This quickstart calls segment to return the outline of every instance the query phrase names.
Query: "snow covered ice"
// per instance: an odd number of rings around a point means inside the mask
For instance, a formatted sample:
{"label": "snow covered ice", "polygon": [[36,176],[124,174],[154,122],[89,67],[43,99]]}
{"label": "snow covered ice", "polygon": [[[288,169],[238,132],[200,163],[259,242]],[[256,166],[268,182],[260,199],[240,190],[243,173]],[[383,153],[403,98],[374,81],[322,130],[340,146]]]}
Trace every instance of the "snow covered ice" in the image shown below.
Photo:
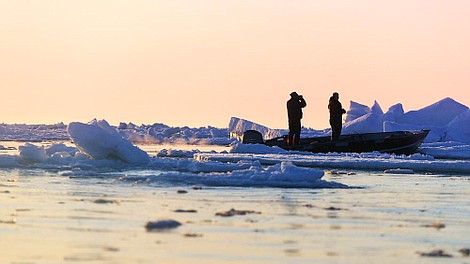
{"label": "snow covered ice", "polygon": [[148,154],[132,144],[129,140],[123,138],[116,129],[112,127],[104,120],[92,120],[89,124],[85,124],[77,122],[70,123],[67,130],[71,138],[80,150],[84,153],[95,159],[117,159],[129,163],[140,163],[144,164],[149,162],[149,158]]}

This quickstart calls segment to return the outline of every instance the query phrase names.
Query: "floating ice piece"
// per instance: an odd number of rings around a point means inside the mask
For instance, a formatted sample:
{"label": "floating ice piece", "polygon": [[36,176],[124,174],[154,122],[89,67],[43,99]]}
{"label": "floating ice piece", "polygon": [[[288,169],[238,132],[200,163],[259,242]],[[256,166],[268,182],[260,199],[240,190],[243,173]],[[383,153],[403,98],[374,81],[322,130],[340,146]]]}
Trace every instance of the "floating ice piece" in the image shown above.
{"label": "floating ice piece", "polygon": [[6,147],[2,145],[0,145],[0,150],[16,150],[16,148],[14,147]]}
{"label": "floating ice piece", "polygon": [[414,171],[410,169],[407,169],[397,168],[395,169],[388,169],[384,171],[384,173],[391,174],[414,174]]}
{"label": "floating ice piece", "polygon": [[160,231],[172,229],[179,227],[181,224],[181,223],[175,220],[168,219],[168,220],[149,221],[145,226],[145,227],[147,230],[148,231]]}
{"label": "floating ice piece", "polygon": [[148,154],[132,144],[126,139],[122,138],[120,134],[104,120],[94,120],[87,124],[76,122],[70,123],[67,129],[70,136],[80,151],[95,159],[113,159],[120,160],[127,163],[146,164],[149,162],[149,158]]}
{"label": "floating ice piece", "polygon": [[453,257],[452,255],[448,253],[444,250],[440,249],[436,249],[429,252],[418,252],[416,253],[423,257],[444,257],[449,258]]}
{"label": "floating ice piece", "polygon": [[[211,161],[228,162],[233,163],[242,160],[246,162],[258,161],[262,165],[271,165],[289,161],[302,168],[308,167],[315,168],[334,168],[338,170],[344,169],[371,170],[382,170],[397,168],[406,168],[421,172],[442,173],[457,173],[465,175],[470,175],[470,160],[464,160],[434,159],[432,156],[416,154],[410,156],[371,152],[373,153],[332,153],[324,154],[320,153],[300,154],[296,153],[280,154],[251,154],[239,153],[235,154],[211,153],[204,153],[196,154],[196,158],[202,160]],[[468,144],[467,147],[462,149],[462,154],[466,151],[468,157],[470,147]],[[444,154],[444,149],[438,152]],[[427,147],[424,152],[428,153]],[[436,144],[435,148],[439,148]]]}
{"label": "floating ice piece", "polygon": [[193,158],[194,154],[201,152],[198,150],[186,151],[182,150],[168,149],[170,150],[164,149],[163,149],[157,153],[156,156],[159,157],[167,157],[186,158]]}

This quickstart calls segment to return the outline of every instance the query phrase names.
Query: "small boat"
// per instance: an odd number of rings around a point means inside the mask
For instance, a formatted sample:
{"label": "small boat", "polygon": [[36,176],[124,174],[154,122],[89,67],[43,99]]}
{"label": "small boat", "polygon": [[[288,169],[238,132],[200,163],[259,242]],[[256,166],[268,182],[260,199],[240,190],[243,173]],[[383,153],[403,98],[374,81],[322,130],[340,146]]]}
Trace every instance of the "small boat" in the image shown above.
{"label": "small boat", "polygon": [[261,134],[257,131],[253,130],[247,130],[243,135],[242,143],[260,143],[269,146],[277,146],[286,150],[305,151],[317,153],[340,152],[371,152],[376,151],[384,153],[406,154],[408,155],[414,153],[422,143],[430,130],[408,131],[383,132],[375,133],[368,133],[341,135],[338,140],[332,141],[331,137],[327,136],[306,138],[301,138],[299,144],[293,146],[288,144],[288,136],[286,135],[264,141]]}

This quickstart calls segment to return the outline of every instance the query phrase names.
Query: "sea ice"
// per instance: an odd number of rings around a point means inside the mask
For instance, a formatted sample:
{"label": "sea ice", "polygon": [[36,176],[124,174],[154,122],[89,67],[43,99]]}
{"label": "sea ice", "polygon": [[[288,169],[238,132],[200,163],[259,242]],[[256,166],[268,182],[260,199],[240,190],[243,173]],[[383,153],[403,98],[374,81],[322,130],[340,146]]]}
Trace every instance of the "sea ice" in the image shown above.
{"label": "sea ice", "polygon": [[435,159],[431,156],[416,154],[410,156],[390,154],[386,154],[371,152],[373,153],[329,153],[325,154],[305,153],[271,154],[258,154],[236,153],[225,154],[219,153],[200,153],[195,155],[196,159],[234,163],[242,160],[246,162],[258,161],[262,165],[268,165],[279,164],[283,162],[290,162],[295,165],[301,167],[347,169],[370,170],[405,169],[409,169],[416,172],[431,173],[449,173],[470,175],[470,161],[466,160],[453,160]]}
{"label": "sea ice", "polygon": [[[115,159],[130,163],[144,164],[149,161],[148,155],[129,142],[154,143],[215,144],[226,145],[238,142],[236,139],[230,138],[229,134],[240,134],[249,129],[254,129],[262,132],[267,139],[287,134],[288,129],[273,129],[239,118],[233,117],[230,121],[228,128],[202,127],[198,128],[180,127],[171,127],[164,124],[156,123],[152,125],[136,125],[132,123],[120,123],[117,128],[111,126],[105,121],[93,121],[88,124],[73,122],[68,127],[69,133],[65,130],[65,125],[61,123],[53,125],[0,124],[0,140],[18,140],[28,142],[56,139],[65,140],[72,138],[82,152],[95,159]],[[343,134],[406,130],[416,130],[429,129],[430,131],[424,142],[432,145],[423,144],[419,151],[441,158],[457,158],[468,159],[469,155],[470,133],[470,109],[450,98],[446,98],[419,110],[404,112],[402,104],[392,105],[385,114],[379,104],[375,100],[372,108],[352,101],[347,114],[343,129]],[[69,149],[63,145],[47,150],[44,157],[42,150],[29,146],[23,146],[22,162],[40,162],[67,163],[66,158],[70,160],[83,160],[83,156],[77,155],[75,148]],[[283,153],[281,149],[256,146],[244,146],[240,144],[233,148],[231,153],[243,153],[274,154]],[[330,128],[319,130],[302,127],[302,137],[329,136]],[[159,157],[173,157],[190,158],[195,153],[188,153],[175,150],[169,150],[158,154]],[[5,158],[6,165],[11,162]],[[452,146],[447,145],[450,141]]]}
{"label": "sea ice", "polygon": [[[326,181],[321,179],[324,174],[324,171],[314,168],[305,168],[296,166],[290,162],[282,162],[267,167],[260,164],[256,160],[248,167],[242,167],[232,170],[227,170],[224,172],[185,172],[165,171],[158,175],[140,176],[135,176],[128,174],[120,179],[124,181],[139,182],[143,181],[150,183],[154,182],[160,185],[161,183],[168,182],[175,184],[194,185],[223,186],[246,187],[269,187],[292,188],[345,188],[349,187],[341,183]],[[226,170],[229,163],[225,163]]]}

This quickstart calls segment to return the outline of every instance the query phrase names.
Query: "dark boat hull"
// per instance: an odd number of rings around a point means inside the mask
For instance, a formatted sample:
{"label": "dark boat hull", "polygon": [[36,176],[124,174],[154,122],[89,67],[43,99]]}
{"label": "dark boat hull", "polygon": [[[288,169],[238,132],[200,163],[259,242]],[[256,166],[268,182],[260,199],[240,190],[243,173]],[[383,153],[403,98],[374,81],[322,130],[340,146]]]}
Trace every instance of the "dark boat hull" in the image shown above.
{"label": "dark boat hull", "polygon": [[299,144],[291,147],[287,142],[287,136],[271,139],[264,142],[267,146],[277,146],[287,150],[306,151],[317,153],[340,152],[371,152],[375,151],[387,153],[404,154],[414,154],[429,132],[429,130],[423,130],[419,131],[401,131],[391,132],[369,133],[345,135],[340,136],[338,140],[332,142],[330,137],[324,137],[302,138]]}

